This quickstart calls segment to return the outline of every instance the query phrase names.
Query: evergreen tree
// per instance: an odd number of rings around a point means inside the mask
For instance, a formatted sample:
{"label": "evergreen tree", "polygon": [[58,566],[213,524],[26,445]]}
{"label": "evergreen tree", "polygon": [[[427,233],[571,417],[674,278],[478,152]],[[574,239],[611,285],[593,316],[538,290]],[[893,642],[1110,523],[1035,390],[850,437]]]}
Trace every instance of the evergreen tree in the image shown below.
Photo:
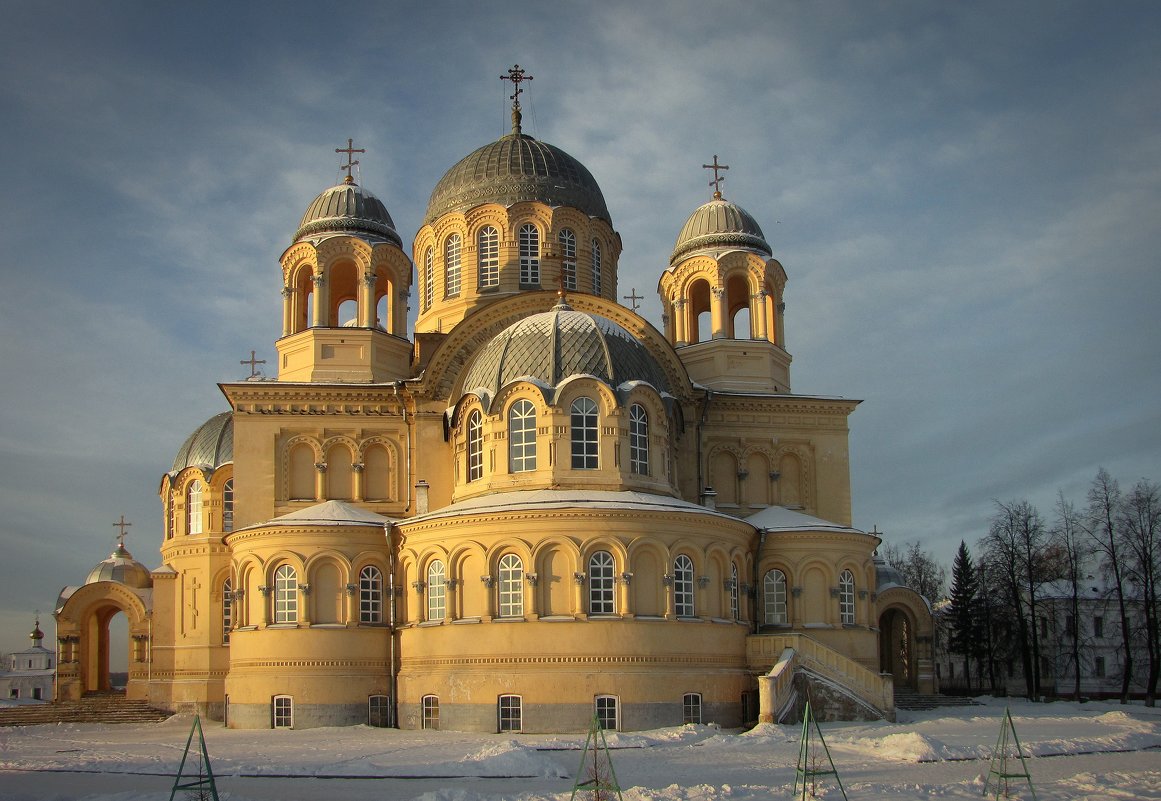
{"label": "evergreen tree", "polygon": [[979,586],[974,563],[965,543],[962,539],[953,563],[951,596],[952,606],[952,624],[949,644],[951,651],[965,656],[965,678],[969,692],[972,690],[971,672],[970,667],[973,657],[977,655],[980,644],[978,639],[979,625],[976,607],[976,602]]}

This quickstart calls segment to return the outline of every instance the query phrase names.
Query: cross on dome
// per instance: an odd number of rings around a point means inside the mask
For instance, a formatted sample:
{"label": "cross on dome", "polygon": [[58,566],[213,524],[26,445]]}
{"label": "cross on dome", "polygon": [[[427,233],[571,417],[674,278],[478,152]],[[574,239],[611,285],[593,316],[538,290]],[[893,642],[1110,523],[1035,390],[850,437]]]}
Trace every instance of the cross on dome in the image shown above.
{"label": "cross on dome", "polygon": [[118,527],[120,530],[117,536],[119,549],[124,547],[124,539],[127,535],[126,528],[130,527],[133,523],[126,522],[122,513],[119,521],[114,523],[112,527]]}
{"label": "cross on dome", "polygon": [[250,359],[246,360],[240,360],[240,365],[249,365],[251,368],[251,372],[250,377],[253,378],[260,374],[257,369],[257,365],[262,364],[266,364],[266,360],[256,360],[256,351],[252,349]]}
{"label": "cross on dome", "polygon": [[720,190],[720,186],[725,180],[724,176],[719,176],[719,171],[729,170],[729,165],[718,164],[718,157],[715,153],[712,164],[703,164],[703,169],[712,169],[714,172],[714,179],[708,183],[715,188],[713,196],[714,200],[723,198]]}
{"label": "cross on dome", "polygon": [[343,182],[348,183],[354,183],[353,179],[352,170],[353,166],[360,165],[359,161],[353,159],[353,153],[365,153],[366,149],[357,149],[353,148],[353,139],[349,138],[347,148],[336,148],[335,153],[347,153],[348,163],[340,166],[340,170],[347,170],[347,175]]}
{"label": "cross on dome", "polygon": [[511,81],[514,87],[514,91],[510,98],[513,102],[512,110],[513,134],[521,134],[521,108],[519,100],[519,96],[522,92],[520,84],[525,81],[532,81],[535,76],[527,75],[525,70],[516,64],[508,70],[508,74],[499,76],[501,80]]}

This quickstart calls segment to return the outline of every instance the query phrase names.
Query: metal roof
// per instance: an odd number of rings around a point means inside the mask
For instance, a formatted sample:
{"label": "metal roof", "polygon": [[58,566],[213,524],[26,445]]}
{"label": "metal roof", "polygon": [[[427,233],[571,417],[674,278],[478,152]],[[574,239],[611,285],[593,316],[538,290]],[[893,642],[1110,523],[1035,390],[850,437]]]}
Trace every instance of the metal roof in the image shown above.
{"label": "metal roof", "polygon": [[353,182],[345,182],[326,190],[316,197],[305,212],[293,238],[294,241],[323,234],[368,235],[376,239],[384,239],[402,247],[402,241],[384,204],[371,193]]}
{"label": "metal roof", "polygon": [[233,434],[232,429],[232,412],[223,412],[211,418],[192,433],[182,445],[174,460],[171,472],[176,473],[190,466],[213,470],[232,461]]}
{"label": "metal roof", "polygon": [[716,198],[701,206],[692,213],[680,231],[670,258],[670,266],[692,251],[714,248],[742,247],[759,251],[768,258],[772,256],[772,250],[759,225],[753,216],[736,204],[720,198]]}
{"label": "metal roof", "polygon": [[136,561],[122,543],[118,545],[117,549],[106,559],[94,566],[86,579],[85,584],[90,584],[102,581],[112,581],[136,588],[147,588],[152,587],[152,579],[148,568]]}

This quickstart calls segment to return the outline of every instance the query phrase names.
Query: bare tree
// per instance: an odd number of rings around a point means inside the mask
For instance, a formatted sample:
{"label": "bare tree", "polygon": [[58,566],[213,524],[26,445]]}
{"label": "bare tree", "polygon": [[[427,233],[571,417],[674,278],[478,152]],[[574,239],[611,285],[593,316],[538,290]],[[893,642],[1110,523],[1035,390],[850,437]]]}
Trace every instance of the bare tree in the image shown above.
{"label": "bare tree", "polygon": [[882,550],[884,560],[899,571],[909,587],[933,603],[943,596],[947,580],[947,569],[937,562],[930,552],[923,549],[918,540],[910,543],[903,543],[902,547],[891,544],[885,544]]}
{"label": "bare tree", "polygon": [[1081,525],[1080,518],[1073,505],[1060,493],[1058,497],[1055,520],[1050,533],[1051,543],[1058,557],[1063,580],[1069,593],[1067,603],[1069,625],[1066,633],[1066,642],[1074,680],[1073,699],[1079,702],[1081,695],[1081,642],[1079,628],[1081,613],[1080,603],[1081,587],[1087,575],[1087,562],[1091,554],[1089,539]]}
{"label": "bare tree", "polygon": [[1125,594],[1125,578],[1121,552],[1123,545],[1122,538],[1118,535],[1122,497],[1118,482],[1102,467],[1094,479],[1088,493],[1088,507],[1085,519],[1086,530],[1101,557],[1102,567],[1111,579],[1120,614],[1123,660],[1120,700],[1122,704],[1128,703],[1130,685],[1133,667],[1131,629]]}
{"label": "bare tree", "polygon": [[1161,627],[1159,601],[1161,577],[1161,490],[1152,482],[1141,480],[1123,500],[1118,521],[1120,537],[1123,543],[1124,573],[1127,579],[1140,594],[1144,614],[1145,638],[1149,663],[1146,685],[1146,706],[1155,706],[1158,681],[1161,669]]}

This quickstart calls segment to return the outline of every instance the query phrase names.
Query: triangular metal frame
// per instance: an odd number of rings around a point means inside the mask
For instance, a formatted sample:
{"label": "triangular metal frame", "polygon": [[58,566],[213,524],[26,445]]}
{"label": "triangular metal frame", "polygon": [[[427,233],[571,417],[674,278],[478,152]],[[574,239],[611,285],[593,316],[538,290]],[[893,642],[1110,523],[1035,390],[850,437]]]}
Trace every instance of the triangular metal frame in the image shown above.
{"label": "triangular metal frame", "polygon": [[[215,801],[219,801],[216,785],[209,759],[199,715],[195,715],[194,720],[170,796],[170,801],[174,801],[175,796],[179,790],[186,790],[197,791],[197,798],[204,799],[211,798]],[[199,769],[197,779],[182,783],[183,774],[195,731],[199,739]],[[203,766],[205,775],[201,775]]]}
{"label": "triangular metal frame", "polygon": [[[575,801],[579,792],[592,793],[592,801],[605,801],[615,796],[618,801],[623,801],[603,729],[596,714],[594,713],[582,753],[570,801]],[[582,777],[586,776],[586,762],[591,749],[593,759],[592,776],[582,781]],[[600,756],[602,752],[608,769],[608,780],[603,778],[600,769]]]}
{"label": "triangular metal frame", "polygon": [[[798,760],[796,768],[795,782],[791,798],[807,799],[809,786],[816,784],[816,779],[821,776],[833,775],[844,801],[848,801],[847,795],[816,719],[813,715],[809,699],[807,699],[804,713]],[[829,770],[812,766],[813,758],[817,753],[817,745],[812,749],[814,735],[816,735],[829,764]],[[803,783],[800,797],[798,792],[799,780]],[[815,796],[811,790],[811,797]]]}
{"label": "triangular metal frame", "polygon": [[[1027,782],[1032,799],[1036,801],[1036,796],[1033,784],[1011,716],[1009,707],[1005,707],[1005,711],[996,745],[990,762],[989,771],[983,791],[984,796],[988,796],[988,789],[995,776],[995,798],[1011,798],[1010,779],[1020,778]],[[1019,759],[1021,767],[1019,772],[1009,771],[1009,732],[1014,743],[1016,755]]]}

